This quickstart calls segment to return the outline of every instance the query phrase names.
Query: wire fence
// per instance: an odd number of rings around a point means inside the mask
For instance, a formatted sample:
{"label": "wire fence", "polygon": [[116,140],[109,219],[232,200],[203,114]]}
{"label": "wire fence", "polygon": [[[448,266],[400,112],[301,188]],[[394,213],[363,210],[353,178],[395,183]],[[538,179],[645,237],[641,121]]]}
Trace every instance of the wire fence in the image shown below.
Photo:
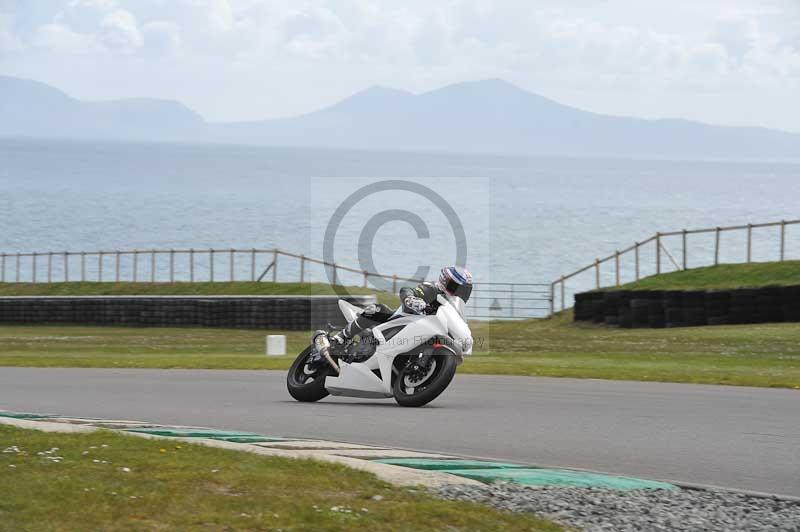
{"label": "wire fence", "polygon": [[[335,285],[358,286],[380,290],[371,284],[376,278],[391,282],[391,292],[396,294],[403,283],[420,283],[423,279],[371,272],[278,249],[196,249],[148,249],[93,251],[28,252],[0,253],[0,282],[50,283],[63,282],[187,282],[191,283],[206,282],[262,281],[307,283],[312,282],[329,282]],[[496,283],[476,283],[466,311],[468,317],[484,319],[515,319],[547,317],[551,304],[548,284]]]}
{"label": "wire fence", "polygon": [[0,282],[48,283],[77,281],[82,282],[230,282],[238,281],[307,282],[324,282],[330,279],[331,283],[368,286],[371,279],[379,278],[391,281],[394,288],[401,282],[421,282],[416,279],[395,275],[387,275],[354,268],[278,249],[197,249],[193,249],[80,251],[0,253]]}
{"label": "wire fence", "polygon": [[[603,258],[598,258],[592,263],[557,279],[550,284],[551,302],[550,313],[572,307],[574,293],[580,289],[601,288],[605,286],[618,286],[650,275],[724,263],[749,263],[759,261],[781,261],[800,257],[800,234],[789,235],[788,227],[800,224],[800,220],[782,220],[782,221],[731,226],[661,232]],[[678,248],[677,254],[670,251]],[[567,287],[567,281],[571,281],[571,286]]]}
{"label": "wire fence", "polygon": [[[243,281],[300,282],[329,282],[335,285],[370,287],[371,279],[391,280],[391,292],[396,293],[403,282],[419,283],[424,280],[367,271],[275,248],[269,249],[190,249],[147,249],[95,251],[0,252],[0,282],[52,283],[57,282],[226,282]],[[510,283],[476,283],[467,308],[468,317],[484,319],[523,319],[548,317],[558,309],[563,310],[571,306],[575,291],[632,282],[649,275],[729,262],[753,262],[757,260],[783,260],[800,257],[800,239],[789,251],[788,227],[800,224],[800,220],[783,220],[778,222],[662,232],[613,253],[548,284]],[[757,258],[755,249],[765,242],[775,246],[761,246]],[[736,234],[742,235],[739,240],[727,238]]]}

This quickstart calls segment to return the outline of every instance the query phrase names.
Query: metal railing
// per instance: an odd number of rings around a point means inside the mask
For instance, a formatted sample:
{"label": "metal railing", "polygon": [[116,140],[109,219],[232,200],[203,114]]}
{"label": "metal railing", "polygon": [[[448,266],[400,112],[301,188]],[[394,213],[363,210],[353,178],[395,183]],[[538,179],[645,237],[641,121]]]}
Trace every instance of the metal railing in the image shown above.
{"label": "metal railing", "polygon": [[550,285],[546,284],[520,283],[508,283],[476,282],[473,286],[472,294],[466,307],[466,315],[471,318],[517,320],[515,319],[545,318],[549,317],[551,305],[552,307]]}
{"label": "metal railing", "polygon": [[[370,280],[377,278],[391,281],[391,291],[396,294],[403,282],[418,283],[424,280],[395,275],[387,275],[358,269],[279,249],[216,249],[191,249],[147,249],[92,251],[28,252],[0,253],[0,282],[18,282],[47,283],[76,281],[87,282],[221,282],[246,281],[257,282],[267,280],[273,282],[328,282],[332,279],[332,284],[371,286]],[[466,309],[468,317],[484,319],[518,319],[547,317],[552,306],[551,295],[547,284],[497,283],[476,283]]]}
{"label": "metal railing", "polygon": [[[641,259],[648,246],[652,247],[653,257],[653,273],[659,274],[663,272],[665,263],[670,264],[673,270],[683,270],[695,267],[717,265],[721,264],[722,244],[722,235],[731,232],[743,232],[745,236],[738,261],[735,257],[733,262],[753,263],[754,230],[766,228],[778,228],[777,240],[778,248],[772,260],[783,261],[787,259],[787,227],[800,224],[799,219],[774,222],[674,231],[661,232],[603,258],[598,258],[592,263],[569,274],[561,276],[550,284],[550,312],[554,313],[559,301],[561,310],[568,308],[566,281],[591,271],[594,277],[592,285],[595,289],[605,286],[619,286],[624,282],[623,259],[633,253],[633,268],[630,281],[637,281],[644,277],[642,273],[648,263]],[[705,262],[690,259],[689,236],[709,233],[714,237],[710,247],[712,258]],[[612,282],[607,284],[602,281],[601,267],[607,263],[613,263]],[[677,258],[668,248],[667,241],[679,239],[680,252]]]}
{"label": "metal railing", "polygon": [[[328,277],[324,271],[311,272],[312,267],[329,268],[332,284],[360,284],[367,288],[370,278],[390,279],[395,292],[400,281],[421,282],[417,279],[366,271],[278,249],[197,249],[146,249],[98,251],[21,252],[11,253],[0,252],[0,282],[20,282],[43,283],[78,281],[108,282],[206,282],[261,281],[266,278],[274,282],[283,281],[310,282],[314,279],[327,283]],[[279,276],[279,261],[281,257],[291,260],[283,266],[284,275]]]}

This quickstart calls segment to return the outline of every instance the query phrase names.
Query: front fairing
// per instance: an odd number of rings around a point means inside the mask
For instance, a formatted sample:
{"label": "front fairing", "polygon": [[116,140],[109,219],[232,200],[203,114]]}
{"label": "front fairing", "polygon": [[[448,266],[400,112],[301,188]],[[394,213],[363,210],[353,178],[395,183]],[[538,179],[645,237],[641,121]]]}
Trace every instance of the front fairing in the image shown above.
{"label": "front fairing", "polygon": [[468,355],[472,354],[473,341],[472,334],[465,317],[465,304],[463,300],[454,296],[439,295],[441,306],[437,312],[437,316],[446,328],[449,335],[460,344],[464,355]]}

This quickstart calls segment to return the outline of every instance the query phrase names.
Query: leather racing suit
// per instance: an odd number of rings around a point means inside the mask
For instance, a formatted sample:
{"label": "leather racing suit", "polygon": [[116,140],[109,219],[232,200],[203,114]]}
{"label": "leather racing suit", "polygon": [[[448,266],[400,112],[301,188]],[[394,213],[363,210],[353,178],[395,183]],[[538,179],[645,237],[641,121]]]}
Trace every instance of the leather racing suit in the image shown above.
{"label": "leather racing suit", "polygon": [[[433,283],[423,282],[413,288],[409,287],[403,287],[398,291],[404,313],[419,314],[435,312],[439,305],[436,297],[442,292]],[[388,321],[395,311],[383,304],[368,305],[360,315],[332,338],[342,343],[347,339],[351,339],[365,330]]]}

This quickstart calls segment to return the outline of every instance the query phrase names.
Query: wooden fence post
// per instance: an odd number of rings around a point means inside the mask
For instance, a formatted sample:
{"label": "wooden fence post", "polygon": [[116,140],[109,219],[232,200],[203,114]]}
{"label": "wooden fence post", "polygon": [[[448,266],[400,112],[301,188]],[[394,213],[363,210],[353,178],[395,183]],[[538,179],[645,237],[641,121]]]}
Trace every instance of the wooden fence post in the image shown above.
{"label": "wooden fence post", "polygon": [[751,223],[748,223],[747,232],[747,258],[746,262],[751,264],[752,260],[752,231],[753,227]]}
{"label": "wooden fence post", "polygon": [[659,274],[661,273],[661,234],[659,231],[656,235],[655,243],[656,247],[656,273]]}
{"label": "wooden fence post", "polygon": [[687,230],[683,228],[682,237],[682,266],[685,271],[688,266],[687,237]]}
{"label": "wooden fence post", "polygon": [[601,281],[600,278],[600,263],[599,258],[596,258],[595,263],[595,272],[596,288],[600,288]]}
{"label": "wooden fence post", "polygon": [[305,256],[301,254],[300,261],[300,283],[302,284],[304,283],[305,273]]}
{"label": "wooden fence post", "polygon": [[786,221],[782,219],[781,223],[780,242],[780,261],[785,261],[785,247],[786,225]]}

